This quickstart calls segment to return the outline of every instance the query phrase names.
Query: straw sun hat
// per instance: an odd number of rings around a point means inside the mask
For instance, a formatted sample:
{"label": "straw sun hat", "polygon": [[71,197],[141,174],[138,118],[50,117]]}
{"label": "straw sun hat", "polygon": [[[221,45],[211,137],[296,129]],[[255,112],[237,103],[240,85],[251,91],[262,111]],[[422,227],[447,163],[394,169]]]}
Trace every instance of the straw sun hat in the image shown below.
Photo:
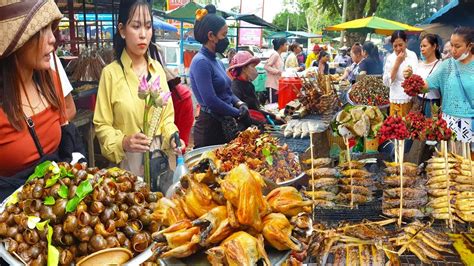
{"label": "straw sun hat", "polygon": [[52,22],[61,19],[63,16],[54,1],[55,0],[0,0],[0,31],[2,35],[0,39],[0,58],[6,57],[14,52],[24,45],[27,41],[43,28]]}

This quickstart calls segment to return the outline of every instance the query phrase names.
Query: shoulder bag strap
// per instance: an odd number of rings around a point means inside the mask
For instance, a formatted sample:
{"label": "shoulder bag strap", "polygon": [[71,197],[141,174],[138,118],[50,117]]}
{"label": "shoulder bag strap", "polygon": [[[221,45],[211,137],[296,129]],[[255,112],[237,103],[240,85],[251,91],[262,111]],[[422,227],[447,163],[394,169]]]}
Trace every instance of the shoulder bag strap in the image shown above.
{"label": "shoulder bag strap", "polygon": [[35,130],[35,126],[34,121],[30,118],[32,117],[27,117],[25,116],[26,123],[28,127],[29,132],[33,139],[36,147],[41,158],[42,157],[44,156],[44,152],[41,144]]}
{"label": "shoulder bag strap", "polygon": [[[424,93],[422,97],[422,111],[420,112],[424,113],[425,107],[425,103],[426,99],[425,96],[426,98],[426,93]],[[433,66],[430,71],[428,75],[429,76],[430,76],[432,72],[440,60],[441,59],[438,59]]]}
{"label": "shoulder bag strap", "polygon": [[456,76],[461,87],[463,92],[464,96],[470,105],[472,109],[474,109],[473,105],[467,94],[466,90],[462,82],[459,70],[456,64],[456,62],[453,63],[455,68]]}

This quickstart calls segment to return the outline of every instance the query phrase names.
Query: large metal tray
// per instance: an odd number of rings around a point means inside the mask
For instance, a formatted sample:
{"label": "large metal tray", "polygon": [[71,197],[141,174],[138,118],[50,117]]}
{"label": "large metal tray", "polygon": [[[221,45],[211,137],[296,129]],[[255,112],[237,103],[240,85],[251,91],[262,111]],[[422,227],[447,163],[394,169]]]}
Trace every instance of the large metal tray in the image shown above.
{"label": "large metal tray", "polygon": [[[173,259],[160,259],[160,265],[187,266],[185,265],[201,266],[205,266],[212,265],[208,261],[205,252],[200,252],[191,256],[180,260],[172,258]],[[265,247],[266,251],[271,263],[271,265],[276,266],[284,265],[283,264],[290,254],[291,251],[279,251],[275,249],[269,247]]]}
{"label": "large metal tray", "polygon": [[[214,146],[209,146],[198,148],[189,152],[184,155],[185,162],[188,167],[189,168],[190,168],[199,162],[203,153],[211,151],[221,147],[225,145],[212,145]],[[294,178],[283,182],[275,183],[279,186],[287,186],[292,185],[296,183],[305,177],[305,173],[303,172]],[[298,155],[297,158],[298,160]]]}

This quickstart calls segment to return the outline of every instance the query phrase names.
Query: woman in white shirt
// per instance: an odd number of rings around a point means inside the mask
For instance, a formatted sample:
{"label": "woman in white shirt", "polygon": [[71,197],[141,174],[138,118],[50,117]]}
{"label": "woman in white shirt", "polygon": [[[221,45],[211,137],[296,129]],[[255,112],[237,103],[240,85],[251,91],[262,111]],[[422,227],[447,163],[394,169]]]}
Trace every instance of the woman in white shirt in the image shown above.
{"label": "woman in white shirt", "polygon": [[[423,78],[423,81],[440,66],[441,59],[441,55],[440,48],[438,40],[437,35],[431,34],[426,34],[422,39],[420,45],[421,54],[423,55],[423,60],[419,62],[417,69],[415,73]],[[422,103],[421,107],[425,116],[430,118],[432,115],[432,111],[433,103],[440,107],[440,94],[439,90],[431,90],[427,93],[418,95],[418,100]]]}
{"label": "woman in white shirt", "polygon": [[404,80],[403,71],[410,66],[415,72],[418,65],[418,59],[415,53],[407,49],[407,34],[403,31],[395,31],[391,37],[391,41],[394,52],[388,56],[385,64],[383,76],[384,84],[390,88],[390,115],[395,115],[404,117],[410,110],[412,106],[411,97],[405,93],[403,88],[401,85]]}

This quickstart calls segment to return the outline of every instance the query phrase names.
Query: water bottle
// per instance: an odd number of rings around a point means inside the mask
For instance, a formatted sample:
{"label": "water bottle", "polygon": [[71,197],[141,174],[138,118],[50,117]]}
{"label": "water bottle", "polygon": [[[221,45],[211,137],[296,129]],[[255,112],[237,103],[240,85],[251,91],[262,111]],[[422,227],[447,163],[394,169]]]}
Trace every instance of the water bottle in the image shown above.
{"label": "water bottle", "polygon": [[[181,177],[189,173],[189,170],[186,165],[184,159],[181,149],[179,149],[177,157],[177,163],[176,168],[174,172],[172,180],[172,184],[168,189],[165,196],[169,198],[173,195],[175,191],[179,186],[179,184]],[[175,137],[175,141],[178,146],[180,143],[180,139],[178,134],[176,134]]]}

